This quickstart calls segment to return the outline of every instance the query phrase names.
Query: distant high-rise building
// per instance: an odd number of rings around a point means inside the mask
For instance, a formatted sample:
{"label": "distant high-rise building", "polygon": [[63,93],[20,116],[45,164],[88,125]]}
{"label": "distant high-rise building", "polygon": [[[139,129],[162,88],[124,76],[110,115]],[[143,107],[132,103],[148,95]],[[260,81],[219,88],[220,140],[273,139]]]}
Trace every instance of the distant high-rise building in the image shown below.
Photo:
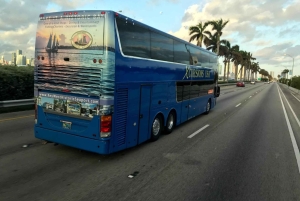
{"label": "distant high-rise building", "polygon": [[270,75],[274,78],[274,71],[270,71]]}
{"label": "distant high-rise building", "polygon": [[34,66],[31,64],[34,62],[31,62],[35,59],[31,58],[30,59],[26,59],[26,65]]}
{"label": "distant high-rise building", "polygon": [[17,58],[16,63],[18,66],[22,66],[26,65],[26,56],[22,55],[18,55]]}
{"label": "distant high-rise building", "polygon": [[3,54],[0,60],[0,64],[5,64],[5,60]]}
{"label": "distant high-rise building", "polygon": [[16,64],[16,53],[12,53],[12,57],[11,64],[14,65]]}
{"label": "distant high-rise building", "polygon": [[16,56],[21,55],[22,55],[22,50],[17,50],[16,52]]}
{"label": "distant high-rise building", "polygon": [[26,59],[26,65],[30,65],[31,61],[31,59]]}

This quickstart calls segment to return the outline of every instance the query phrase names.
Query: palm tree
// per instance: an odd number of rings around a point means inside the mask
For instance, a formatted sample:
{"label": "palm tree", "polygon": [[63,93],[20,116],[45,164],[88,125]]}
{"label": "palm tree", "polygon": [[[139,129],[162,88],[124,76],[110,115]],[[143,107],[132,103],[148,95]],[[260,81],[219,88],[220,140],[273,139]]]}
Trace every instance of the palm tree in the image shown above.
{"label": "palm tree", "polygon": [[284,69],[282,73],[287,75],[287,80],[288,78],[288,74],[289,70],[288,69]]}
{"label": "palm tree", "polygon": [[216,54],[219,54],[220,42],[220,38],[223,32],[222,31],[229,21],[229,20],[223,22],[223,19],[219,19],[221,20],[208,21],[208,22],[204,24],[211,25],[212,25],[212,30],[215,31],[216,36],[217,44]]}
{"label": "palm tree", "polygon": [[216,34],[213,34],[209,31],[205,31],[204,33],[208,35],[204,38],[204,41],[203,39],[204,45],[205,45],[207,50],[211,50],[212,52],[216,52],[217,48],[217,38]]}
{"label": "palm tree", "polygon": [[260,68],[259,66],[259,62],[252,62],[251,65],[250,69],[251,71],[251,80],[253,80],[253,76],[255,72],[256,73],[259,72]]}
{"label": "palm tree", "polygon": [[[203,32],[207,35],[204,39],[204,41],[203,41],[205,45],[207,50],[211,50],[212,52],[216,52],[217,50],[217,34],[215,33],[213,34],[209,31],[208,31]],[[226,65],[227,61],[226,57],[228,54],[228,47],[227,47],[224,45],[230,42],[226,40],[221,40],[221,46],[219,48],[219,52],[218,56],[220,57],[224,56],[225,57],[224,62],[224,74],[223,81],[225,81],[226,75]]]}
{"label": "palm tree", "polygon": [[252,57],[252,53],[248,52],[247,53],[247,62],[248,66],[247,64],[248,74],[248,80],[249,82],[251,71],[251,64],[253,60],[256,60],[256,58]]}
{"label": "palm tree", "polygon": [[202,22],[199,23],[199,24],[195,26],[191,26],[189,29],[190,33],[188,34],[191,36],[189,42],[190,42],[196,39],[197,41],[197,46],[198,46],[202,47],[202,43],[204,39],[207,36],[205,35],[204,34],[205,30],[208,25],[207,23],[202,24]]}
{"label": "palm tree", "polygon": [[263,75],[261,76],[268,77],[269,75],[268,71],[264,70],[266,69],[260,69],[259,73]]}
{"label": "palm tree", "polygon": [[240,50],[239,53],[241,54],[241,58],[242,58],[240,61],[241,66],[239,72],[240,75],[240,79],[242,79],[242,77],[245,81],[245,71],[247,63],[247,52],[242,50]]}
{"label": "palm tree", "polygon": [[235,80],[237,80],[238,72],[238,65],[240,65],[241,64],[243,59],[239,49],[239,46],[238,45],[234,45],[233,47],[232,45],[232,54],[231,63],[232,61],[235,67]]}

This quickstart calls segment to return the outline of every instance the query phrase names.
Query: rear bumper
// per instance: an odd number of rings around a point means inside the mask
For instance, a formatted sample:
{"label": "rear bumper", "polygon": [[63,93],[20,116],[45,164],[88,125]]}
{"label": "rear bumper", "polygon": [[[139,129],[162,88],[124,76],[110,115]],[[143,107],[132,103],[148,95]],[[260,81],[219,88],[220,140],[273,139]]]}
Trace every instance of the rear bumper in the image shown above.
{"label": "rear bumper", "polygon": [[109,154],[109,141],[107,140],[97,140],[78,136],[69,134],[68,133],[60,132],[42,128],[37,126],[35,126],[35,137],[40,139],[49,141],[80,149],[101,154]]}

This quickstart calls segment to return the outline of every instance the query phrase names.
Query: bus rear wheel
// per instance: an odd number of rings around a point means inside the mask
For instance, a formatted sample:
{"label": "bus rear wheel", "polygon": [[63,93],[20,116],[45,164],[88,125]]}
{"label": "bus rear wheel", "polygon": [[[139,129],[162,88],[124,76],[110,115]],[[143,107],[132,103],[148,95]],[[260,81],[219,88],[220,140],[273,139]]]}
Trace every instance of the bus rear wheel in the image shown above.
{"label": "bus rear wheel", "polygon": [[176,118],[174,112],[170,112],[168,116],[166,126],[164,131],[166,134],[170,134],[173,130],[176,124]]}
{"label": "bus rear wheel", "polygon": [[153,121],[151,131],[151,139],[149,140],[154,141],[158,140],[159,136],[160,137],[162,130],[162,119],[160,115],[157,115]]}
{"label": "bus rear wheel", "polygon": [[209,99],[206,106],[206,112],[205,110],[204,114],[209,114],[211,107],[211,103]]}

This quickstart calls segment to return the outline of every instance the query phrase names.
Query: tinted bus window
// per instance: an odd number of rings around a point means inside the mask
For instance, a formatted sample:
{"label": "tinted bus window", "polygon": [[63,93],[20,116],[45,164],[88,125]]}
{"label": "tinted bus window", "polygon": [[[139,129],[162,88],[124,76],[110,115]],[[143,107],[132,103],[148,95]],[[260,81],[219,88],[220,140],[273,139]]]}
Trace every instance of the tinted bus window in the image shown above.
{"label": "tinted bus window", "polygon": [[199,62],[193,65],[200,66],[201,66],[201,65],[203,61],[202,57],[200,56],[204,53],[199,50],[193,47],[190,47],[190,49],[191,55],[196,57],[198,61]]}
{"label": "tinted bus window", "polygon": [[190,94],[190,98],[194,98],[199,97],[200,93],[200,89],[201,85],[200,82],[193,82],[191,83]]}
{"label": "tinted bus window", "polygon": [[122,19],[118,18],[116,18],[122,49],[122,50],[125,55],[134,56],[146,58],[150,58],[150,31],[147,29],[137,25],[129,21],[126,21]]}
{"label": "tinted bus window", "polygon": [[172,63],[174,59],[173,52],[173,39],[167,37],[157,33],[153,32],[151,32],[151,58],[154,59],[165,61],[172,61]]}
{"label": "tinted bus window", "polygon": [[189,55],[186,48],[185,44],[174,40],[174,62],[185,64],[189,65],[190,63]]}
{"label": "tinted bus window", "polygon": [[212,81],[193,81],[191,82],[178,82],[176,83],[177,95],[177,100],[178,102],[190,99],[195,98],[202,96],[208,95],[208,90],[213,89],[214,87],[214,82]]}
{"label": "tinted bus window", "polygon": [[190,99],[190,91],[191,85],[190,87],[190,82],[177,82],[176,86],[177,94],[177,102],[182,101]]}

